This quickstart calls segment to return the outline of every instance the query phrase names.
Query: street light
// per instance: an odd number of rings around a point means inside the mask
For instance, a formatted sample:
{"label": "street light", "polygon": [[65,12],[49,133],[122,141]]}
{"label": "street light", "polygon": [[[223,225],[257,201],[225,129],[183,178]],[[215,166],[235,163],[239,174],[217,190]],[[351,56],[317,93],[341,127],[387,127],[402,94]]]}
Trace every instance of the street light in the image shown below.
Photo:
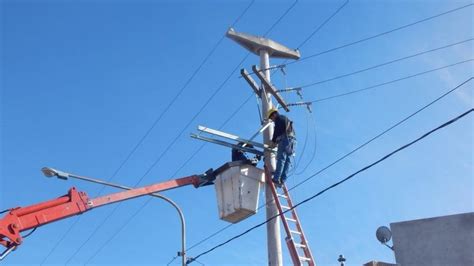
{"label": "street light", "polygon": [[[60,179],[67,180],[68,178],[72,178],[113,187],[125,190],[129,190],[133,189],[133,188],[104,181],[87,177],[72,174],[61,171],[48,167],[43,167],[41,170],[46,177],[56,177]],[[182,211],[176,203],[170,199],[160,194],[155,193],[150,194],[150,196],[162,199],[171,204],[177,211],[180,217],[181,225],[181,252],[177,252],[182,258],[182,266],[186,265],[186,227],[184,215]]]}

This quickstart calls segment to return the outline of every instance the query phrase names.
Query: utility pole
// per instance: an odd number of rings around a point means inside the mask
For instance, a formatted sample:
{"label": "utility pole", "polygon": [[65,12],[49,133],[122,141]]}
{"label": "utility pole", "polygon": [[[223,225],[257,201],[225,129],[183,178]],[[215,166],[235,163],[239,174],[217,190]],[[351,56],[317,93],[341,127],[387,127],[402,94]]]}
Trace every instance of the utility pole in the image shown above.
{"label": "utility pole", "polygon": [[[266,120],[267,112],[273,107],[272,96],[277,97],[280,104],[284,103],[278,93],[269,86],[270,82],[270,57],[289,59],[299,59],[300,55],[298,51],[290,49],[269,39],[248,34],[236,32],[231,27],[225,35],[230,38],[251,52],[260,57],[260,71],[264,73],[261,87],[258,91],[262,106],[262,117]],[[268,265],[283,265],[280,232],[280,217],[267,222],[267,241]],[[279,214],[269,184],[266,184],[265,188],[266,210],[266,215],[267,219]],[[265,172],[267,179],[271,177],[276,168],[276,159],[275,154],[269,151],[265,151]],[[264,144],[270,145],[274,128],[271,124],[263,133],[263,138]],[[286,104],[284,108],[288,111]]]}

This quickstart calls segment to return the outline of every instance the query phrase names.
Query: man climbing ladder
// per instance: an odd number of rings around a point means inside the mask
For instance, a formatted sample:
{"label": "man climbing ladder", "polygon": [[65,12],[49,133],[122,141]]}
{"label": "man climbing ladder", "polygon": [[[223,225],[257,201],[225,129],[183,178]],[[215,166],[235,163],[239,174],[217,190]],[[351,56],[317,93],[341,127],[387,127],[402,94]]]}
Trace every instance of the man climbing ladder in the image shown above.
{"label": "man climbing ladder", "polygon": [[271,108],[267,114],[267,118],[271,120],[275,123],[273,136],[271,140],[272,140],[272,146],[277,148],[277,157],[276,159],[277,163],[275,172],[273,174],[272,180],[276,185],[280,186],[286,181],[289,169],[292,165],[293,158],[295,154],[296,143],[296,139],[292,121],[285,116],[278,113],[278,110],[275,108]]}

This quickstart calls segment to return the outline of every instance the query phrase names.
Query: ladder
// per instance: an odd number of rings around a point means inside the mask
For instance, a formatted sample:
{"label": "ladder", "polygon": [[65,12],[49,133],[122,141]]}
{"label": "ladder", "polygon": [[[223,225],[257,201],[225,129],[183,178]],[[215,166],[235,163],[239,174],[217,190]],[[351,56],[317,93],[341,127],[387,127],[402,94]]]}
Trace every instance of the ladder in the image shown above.
{"label": "ladder", "polygon": [[285,239],[294,265],[298,266],[303,265],[315,266],[316,264],[303,231],[301,224],[295,209],[293,209],[293,204],[287,188],[285,184],[280,187],[275,186],[271,179],[271,174],[269,179],[267,174],[267,182],[271,189],[274,198],[284,227],[287,235]]}

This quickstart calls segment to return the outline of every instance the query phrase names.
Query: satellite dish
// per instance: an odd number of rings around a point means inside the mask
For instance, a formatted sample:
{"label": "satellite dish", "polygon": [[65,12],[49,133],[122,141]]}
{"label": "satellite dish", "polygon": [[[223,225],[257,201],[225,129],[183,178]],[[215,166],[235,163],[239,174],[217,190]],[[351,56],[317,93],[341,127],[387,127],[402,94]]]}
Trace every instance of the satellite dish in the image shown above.
{"label": "satellite dish", "polygon": [[391,240],[392,234],[389,228],[385,226],[380,226],[376,231],[376,236],[379,241],[383,244],[385,244],[389,241]]}

